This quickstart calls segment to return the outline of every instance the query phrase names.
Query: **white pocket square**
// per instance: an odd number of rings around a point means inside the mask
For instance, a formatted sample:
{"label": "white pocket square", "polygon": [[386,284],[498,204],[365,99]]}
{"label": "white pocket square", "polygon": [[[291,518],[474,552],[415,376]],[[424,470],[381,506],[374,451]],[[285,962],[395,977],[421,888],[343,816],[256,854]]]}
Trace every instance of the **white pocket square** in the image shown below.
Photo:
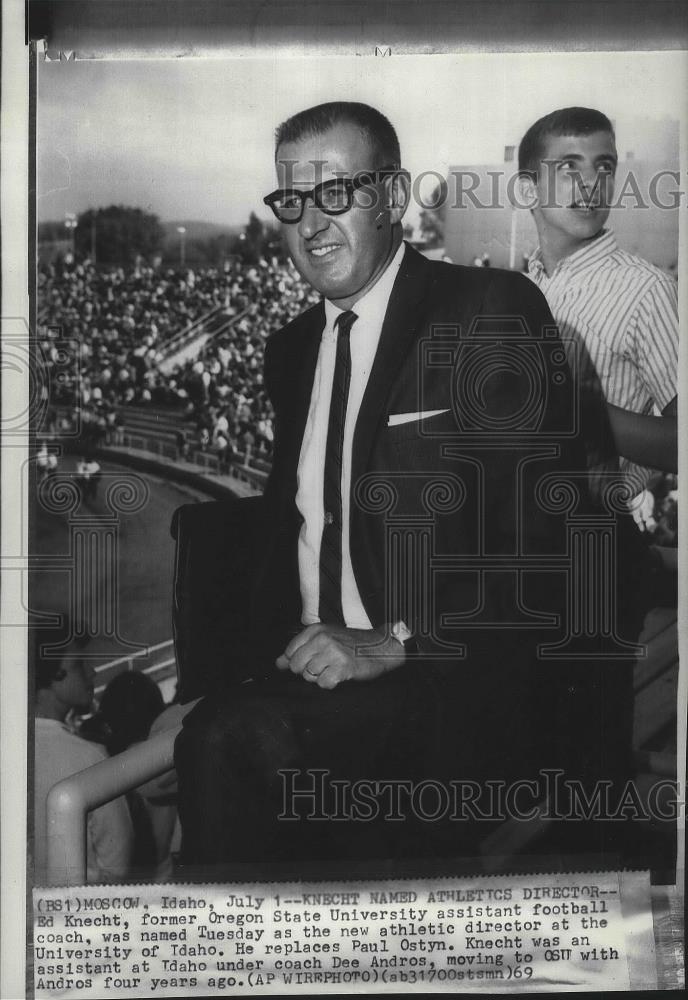
{"label": "white pocket square", "polygon": [[449,412],[449,409],[437,409],[435,410],[421,411],[406,413],[394,414],[388,415],[388,427],[392,427],[411,422],[418,421]]}

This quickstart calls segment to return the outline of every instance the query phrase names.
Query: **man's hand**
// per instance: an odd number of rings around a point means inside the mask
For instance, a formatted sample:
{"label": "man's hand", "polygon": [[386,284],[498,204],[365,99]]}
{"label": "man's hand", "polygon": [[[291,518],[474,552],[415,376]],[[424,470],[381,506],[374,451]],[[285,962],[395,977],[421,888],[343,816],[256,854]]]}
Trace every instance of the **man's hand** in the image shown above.
{"label": "man's hand", "polygon": [[276,662],[277,667],[301,675],[307,682],[316,684],[325,689],[333,689],[344,680],[372,680],[402,665],[405,661],[404,645],[392,636],[388,628],[367,630],[353,629],[319,623],[308,626],[291,641]]}

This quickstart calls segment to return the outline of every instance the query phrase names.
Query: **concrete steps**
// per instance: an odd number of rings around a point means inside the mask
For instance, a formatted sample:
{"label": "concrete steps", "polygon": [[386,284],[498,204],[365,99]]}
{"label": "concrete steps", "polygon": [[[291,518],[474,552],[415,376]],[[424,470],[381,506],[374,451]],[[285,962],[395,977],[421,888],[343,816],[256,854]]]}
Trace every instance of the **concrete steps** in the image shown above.
{"label": "concrete steps", "polygon": [[185,421],[181,409],[171,408],[135,406],[123,406],[118,409],[119,416],[122,420],[125,431],[175,443],[176,433],[181,429],[188,429],[189,425]]}
{"label": "concrete steps", "polygon": [[163,353],[163,357],[158,366],[160,371],[167,375],[177,366],[193,361],[210,339],[229,328],[246,313],[237,313],[222,306],[217,306],[171,341]]}

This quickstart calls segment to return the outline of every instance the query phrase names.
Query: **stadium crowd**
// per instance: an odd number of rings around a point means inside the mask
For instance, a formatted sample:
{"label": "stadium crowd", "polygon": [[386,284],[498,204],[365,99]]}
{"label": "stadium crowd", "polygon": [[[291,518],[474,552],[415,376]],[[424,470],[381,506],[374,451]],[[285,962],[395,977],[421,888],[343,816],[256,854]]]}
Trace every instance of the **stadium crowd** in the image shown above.
{"label": "stadium crowd", "polygon": [[[181,415],[178,448],[182,455],[193,440],[203,450],[212,449],[222,461],[237,448],[270,454],[272,438],[272,410],[262,385],[264,344],[268,336],[318,298],[301,280],[291,264],[261,259],[254,266],[231,260],[222,267],[162,269],[141,262],[130,268],[97,269],[88,259],[78,261],[68,256],[41,267],[38,280],[38,338],[46,377],[42,380],[52,405],[45,424],[48,434],[57,430],[58,410],[78,410],[88,443],[116,440],[124,424],[127,405],[163,405],[178,408]],[[161,365],[171,344],[185,330],[216,309],[222,325],[195,356],[170,368]]]}

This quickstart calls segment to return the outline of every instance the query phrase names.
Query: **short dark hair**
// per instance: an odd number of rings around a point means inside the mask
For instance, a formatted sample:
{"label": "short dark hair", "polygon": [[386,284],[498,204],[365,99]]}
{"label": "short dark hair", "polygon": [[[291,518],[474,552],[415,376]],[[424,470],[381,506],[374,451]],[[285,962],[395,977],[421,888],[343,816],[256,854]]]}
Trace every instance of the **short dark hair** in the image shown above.
{"label": "short dark hair", "polygon": [[395,130],[390,122],[381,112],[364,103],[339,101],[324,103],[297,113],[278,126],[275,132],[275,156],[281,144],[299,141],[304,138],[321,135],[337,125],[349,124],[360,129],[370,144],[374,153],[382,162],[369,166],[401,166],[401,156],[398,138]]}
{"label": "short dark hair", "polygon": [[157,684],[147,675],[138,671],[125,671],[111,680],[106,687],[100,699],[99,716],[107,726],[106,746],[110,754],[119,753],[134,743],[144,740],[148,737],[152,723],[163,710],[165,706],[162,694]]}
{"label": "short dark hair", "polygon": [[534,176],[542,159],[546,140],[550,136],[588,135],[600,131],[608,132],[615,139],[614,127],[608,117],[601,112],[594,109],[579,107],[570,107],[551,112],[531,125],[523,137],[519,146],[518,157],[519,174]]}

